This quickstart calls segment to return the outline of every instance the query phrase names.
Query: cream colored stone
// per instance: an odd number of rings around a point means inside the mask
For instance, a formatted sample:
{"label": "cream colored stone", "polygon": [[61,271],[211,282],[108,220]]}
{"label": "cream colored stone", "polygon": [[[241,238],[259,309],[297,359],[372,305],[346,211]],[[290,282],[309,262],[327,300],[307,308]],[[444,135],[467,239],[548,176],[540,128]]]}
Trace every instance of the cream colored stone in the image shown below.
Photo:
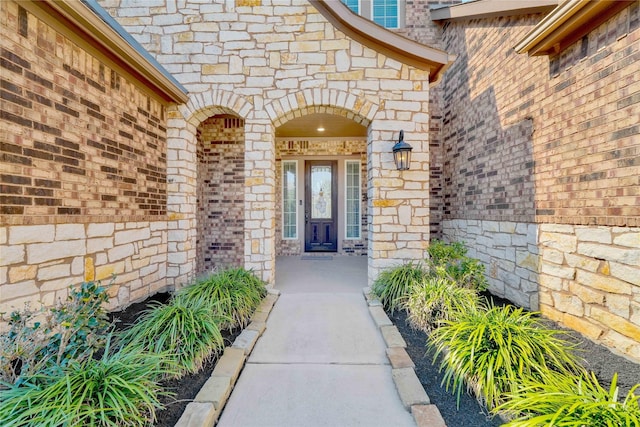
{"label": "cream colored stone", "polygon": [[85,228],[84,224],[56,224],[55,240],[57,241],[70,240],[83,239],[86,237],[85,232]]}
{"label": "cream colored stone", "polygon": [[612,261],[627,265],[636,266],[640,265],[640,249],[625,249],[617,247],[599,244],[585,243],[579,243],[577,249],[579,254],[585,255],[590,257]]}
{"label": "cream colored stone", "polygon": [[616,245],[632,248],[640,249],[640,231],[632,231],[616,236],[614,239],[613,243]]}
{"label": "cream colored stone", "polygon": [[10,267],[8,270],[9,283],[15,283],[35,279],[38,268],[36,265],[19,265],[21,266]]}
{"label": "cream colored stone", "polygon": [[27,262],[30,264],[38,264],[49,261],[62,259],[75,256],[82,256],[86,254],[86,246],[84,240],[71,240],[67,241],[46,243],[37,243],[27,245]]}
{"label": "cream colored stone", "polygon": [[604,325],[637,342],[640,342],[640,325],[635,325],[627,320],[615,315],[604,309],[596,306],[591,308],[591,317]]}
{"label": "cream colored stone", "polygon": [[65,263],[46,267],[42,267],[38,269],[37,277],[39,281],[44,281],[56,279],[64,277],[70,277],[71,271],[70,264]]}
{"label": "cream colored stone", "polygon": [[557,233],[545,232],[541,232],[539,236],[539,241],[541,246],[545,247],[549,247],[564,252],[572,253],[576,251],[577,245],[577,239],[574,235],[570,235]]}
{"label": "cream colored stone", "polygon": [[580,270],[577,270],[576,282],[605,292],[630,295],[632,291],[632,287],[630,284],[608,276],[604,276]]}
{"label": "cream colored stone", "polygon": [[32,226],[14,226],[8,227],[9,235],[9,242],[11,245],[15,245],[27,243],[42,243],[53,242],[55,237],[55,225],[34,225]]}

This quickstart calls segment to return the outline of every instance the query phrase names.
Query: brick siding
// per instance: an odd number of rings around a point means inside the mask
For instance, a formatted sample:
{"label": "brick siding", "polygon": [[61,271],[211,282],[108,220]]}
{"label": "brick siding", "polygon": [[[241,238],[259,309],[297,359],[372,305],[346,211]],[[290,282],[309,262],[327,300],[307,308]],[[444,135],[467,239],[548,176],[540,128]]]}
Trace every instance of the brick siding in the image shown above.
{"label": "brick siding", "polygon": [[[164,106],[141,90],[130,78],[103,58],[88,52],[85,47],[23,9],[17,2],[3,1],[1,5],[4,18],[0,54],[0,89],[2,130],[0,136],[0,212],[3,224],[33,224],[102,221],[106,218],[125,220],[158,219],[166,214],[166,129],[164,125]],[[26,18],[27,26],[19,27],[18,14]]]}

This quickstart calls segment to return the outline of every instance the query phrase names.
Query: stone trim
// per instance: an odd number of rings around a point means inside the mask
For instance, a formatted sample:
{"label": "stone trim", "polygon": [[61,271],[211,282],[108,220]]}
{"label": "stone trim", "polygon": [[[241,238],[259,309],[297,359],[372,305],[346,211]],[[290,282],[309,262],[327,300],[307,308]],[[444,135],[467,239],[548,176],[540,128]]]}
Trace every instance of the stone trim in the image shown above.
{"label": "stone trim", "polygon": [[398,330],[387,316],[380,301],[373,296],[370,287],[364,287],[363,294],[368,306],[370,314],[386,344],[386,353],[391,365],[392,377],[400,398],[404,406],[413,416],[418,427],[447,427],[437,407],[430,403],[430,399],[419,380],[415,372],[415,365],[406,352],[406,344]]}
{"label": "stone trim", "polygon": [[183,414],[174,427],[212,427],[218,420],[243,368],[245,363],[258,339],[264,331],[267,318],[280,295],[280,291],[269,287],[267,295],[256,310],[251,322],[237,337],[231,347],[226,347],[222,356],[217,362],[211,376],[197,395],[193,402],[188,404]]}

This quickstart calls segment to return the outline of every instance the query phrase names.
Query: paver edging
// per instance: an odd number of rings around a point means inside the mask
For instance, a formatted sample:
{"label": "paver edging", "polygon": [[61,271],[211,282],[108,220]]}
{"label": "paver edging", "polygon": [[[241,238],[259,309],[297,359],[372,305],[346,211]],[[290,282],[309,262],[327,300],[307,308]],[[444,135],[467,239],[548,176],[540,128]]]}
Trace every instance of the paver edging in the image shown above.
{"label": "paver edging", "polygon": [[[192,402],[191,401],[174,427],[211,427],[216,424],[243,368],[246,361],[259,337],[264,333],[268,317],[280,294],[279,290],[268,288],[267,294],[254,314],[251,321],[236,338],[231,346],[225,348],[223,354],[216,364],[214,370]],[[224,369],[217,369],[222,360],[227,367]]]}
{"label": "paver edging", "polygon": [[[430,400],[415,372],[415,364],[407,362],[405,358],[410,358],[405,350],[406,344],[402,338],[400,342],[388,339],[389,333],[401,335],[397,329],[386,315],[379,300],[372,295],[370,286],[363,288],[363,294],[368,305],[370,313],[387,346],[386,353],[392,366],[392,376],[403,405],[410,411],[418,427],[447,427],[437,407],[429,402]],[[398,362],[398,355],[403,362]]]}

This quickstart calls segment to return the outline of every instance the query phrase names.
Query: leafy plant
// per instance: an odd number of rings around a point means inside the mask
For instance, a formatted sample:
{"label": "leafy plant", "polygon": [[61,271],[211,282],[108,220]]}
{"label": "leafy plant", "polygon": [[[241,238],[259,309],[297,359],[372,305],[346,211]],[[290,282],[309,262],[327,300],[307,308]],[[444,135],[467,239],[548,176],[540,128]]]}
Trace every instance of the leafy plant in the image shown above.
{"label": "leafy plant", "polygon": [[463,313],[476,309],[480,304],[480,299],[475,289],[465,288],[459,286],[454,282],[446,278],[431,276],[414,285],[409,293],[404,306],[408,311],[407,319],[412,326],[427,332],[435,328],[444,320],[455,320]]}
{"label": "leafy plant", "polygon": [[533,380],[524,381],[520,390],[510,395],[506,402],[496,408],[496,412],[503,411],[516,418],[504,425],[510,427],[565,426],[613,427],[623,426],[632,427],[640,426],[640,395],[634,393],[640,388],[640,383],[633,387],[622,401],[618,399],[617,374],[614,374],[611,384],[608,390],[601,386],[593,373],[577,376],[556,375],[543,381]]}
{"label": "leafy plant", "polygon": [[176,297],[186,302],[203,300],[208,302],[216,317],[222,320],[221,329],[229,329],[246,326],[255,310],[266,294],[265,283],[257,277],[250,271],[240,268],[231,268],[212,274],[190,286],[180,290]]}
{"label": "leafy plant", "polygon": [[571,375],[581,370],[571,344],[559,337],[560,331],[545,328],[534,316],[535,313],[526,313],[509,305],[504,307],[489,307],[486,311],[481,309],[464,312],[455,320],[443,321],[442,325],[431,333],[431,344],[435,350],[435,357],[442,356],[440,370],[444,372],[443,382],[448,390],[451,386],[459,398],[464,384],[473,391],[480,403],[492,409],[504,402],[506,394],[516,392],[523,379],[535,379],[545,381],[559,374]]}
{"label": "leafy plant", "polygon": [[20,377],[37,371],[51,365],[65,365],[74,359],[82,360],[104,345],[108,329],[110,325],[102,303],[108,301],[108,295],[99,282],[84,282],[76,290],[71,286],[67,301],[49,309],[32,310],[27,306],[25,310],[12,312],[8,322],[9,330],[0,336],[0,380],[11,383],[20,381]]}
{"label": "leafy plant", "polygon": [[431,273],[437,276],[450,279],[454,281],[460,286],[483,291],[487,289],[488,284],[484,274],[486,268],[478,260],[466,256],[467,250],[461,242],[454,242],[450,244],[445,243],[439,240],[435,240],[430,243],[428,250],[429,256],[429,265]]}
{"label": "leafy plant", "polygon": [[88,358],[82,361],[72,360],[64,367],[55,366],[29,376],[23,384],[12,386],[8,389],[0,391],[0,425],[5,427],[48,426],[149,426],[155,418],[155,411],[162,408],[158,396],[169,395],[159,384],[159,380],[165,372],[166,364],[160,363],[165,355],[133,351],[122,351],[111,354],[108,348],[100,359]]}
{"label": "leafy plant", "polygon": [[376,296],[387,310],[392,312],[401,307],[414,285],[421,282],[425,277],[425,272],[420,263],[415,264],[412,262],[389,269],[382,271],[372,285],[372,294]]}
{"label": "leafy plant", "polygon": [[129,328],[123,331],[119,340],[121,348],[127,351],[146,351],[167,354],[162,364],[166,368],[170,368],[173,364],[177,366],[173,376],[180,377],[188,373],[195,373],[200,369],[204,361],[211,355],[224,347],[224,341],[218,325],[219,321],[207,301],[176,298],[165,305],[156,303],[142,313],[141,317]]}

